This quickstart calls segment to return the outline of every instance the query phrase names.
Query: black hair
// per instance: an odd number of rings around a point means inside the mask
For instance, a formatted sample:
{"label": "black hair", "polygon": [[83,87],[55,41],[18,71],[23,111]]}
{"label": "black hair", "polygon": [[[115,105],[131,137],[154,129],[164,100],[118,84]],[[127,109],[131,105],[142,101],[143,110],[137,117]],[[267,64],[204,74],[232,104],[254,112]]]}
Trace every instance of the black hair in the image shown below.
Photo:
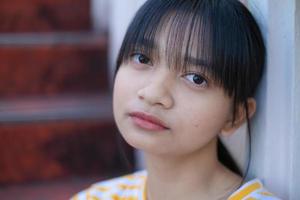
{"label": "black hair", "polygon": [[[189,65],[196,65],[200,67],[203,72],[208,74],[213,79],[215,83],[222,87],[227,95],[233,98],[233,123],[235,119],[236,110],[238,105],[243,105],[246,112],[247,125],[249,137],[251,134],[247,99],[254,96],[256,90],[262,76],[264,69],[266,51],[261,32],[254,18],[244,5],[237,0],[148,0],[138,11],[128,29],[123,42],[117,59],[116,72],[122,63],[127,62],[135,51],[146,53],[144,54],[151,58],[159,58],[160,54],[157,50],[156,44],[163,42],[158,40],[164,38],[164,53],[168,66],[175,69],[184,71]],[[218,140],[218,158],[222,163],[237,174],[242,175],[240,170],[220,140]]]}

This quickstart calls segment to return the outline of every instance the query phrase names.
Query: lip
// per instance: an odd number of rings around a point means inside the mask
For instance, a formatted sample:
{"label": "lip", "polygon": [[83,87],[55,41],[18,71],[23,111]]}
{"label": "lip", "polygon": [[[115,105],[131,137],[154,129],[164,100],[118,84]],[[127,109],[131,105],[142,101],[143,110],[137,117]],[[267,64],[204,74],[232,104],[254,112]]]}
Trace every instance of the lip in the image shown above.
{"label": "lip", "polygon": [[148,130],[155,131],[165,130],[169,129],[167,125],[161,120],[157,117],[143,112],[133,112],[129,113],[129,115],[132,119],[134,124],[141,128]]}

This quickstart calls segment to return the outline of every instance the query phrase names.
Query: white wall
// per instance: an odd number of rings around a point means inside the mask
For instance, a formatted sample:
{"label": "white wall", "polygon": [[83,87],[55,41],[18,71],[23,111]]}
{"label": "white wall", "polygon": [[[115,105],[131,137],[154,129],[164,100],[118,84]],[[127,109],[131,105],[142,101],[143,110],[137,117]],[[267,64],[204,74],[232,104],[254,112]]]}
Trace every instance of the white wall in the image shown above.
{"label": "white wall", "polygon": [[[268,61],[266,74],[258,96],[260,112],[254,120],[253,139],[253,159],[250,173],[263,179],[265,184],[284,199],[299,199],[300,195],[299,185],[295,185],[300,178],[296,166],[299,165],[299,151],[296,146],[299,146],[299,135],[297,135],[299,128],[299,110],[299,90],[297,90],[297,80],[299,84],[299,59],[297,67],[296,60],[296,53],[299,52],[299,34],[298,37],[298,45],[296,42],[296,28],[299,33],[299,12],[296,16],[296,0],[287,0],[283,2],[282,0],[249,0],[248,3],[250,8],[263,26],[263,28],[267,44],[268,54]],[[295,22],[298,16],[298,23]]]}
{"label": "white wall", "polygon": [[102,31],[107,29],[109,25],[109,14],[111,9],[110,8],[110,1],[108,0],[91,0],[91,15],[93,30],[96,32],[102,32]]}
{"label": "white wall", "polygon": [[300,1],[296,0],[295,23],[295,40],[294,44],[295,50],[295,63],[293,77],[293,101],[294,99],[293,106],[293,119],[292,123],[293,129],[291,140],[292,140],[291,155],[290,154],[291,160],[290,187],[289,196],[290,194],[290,199],[294,200],[299,199],[300,195],[300,177],[299,173],[300,165],[300,127],[300,74]]}

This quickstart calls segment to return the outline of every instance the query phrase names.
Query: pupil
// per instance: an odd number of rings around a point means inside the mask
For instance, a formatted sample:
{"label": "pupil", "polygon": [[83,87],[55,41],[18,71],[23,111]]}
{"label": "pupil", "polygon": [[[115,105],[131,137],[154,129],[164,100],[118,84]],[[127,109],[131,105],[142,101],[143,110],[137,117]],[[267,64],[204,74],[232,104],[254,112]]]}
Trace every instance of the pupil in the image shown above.
{"label": "pupil", "polygon": [[203,82],[203,78],[199,76],[195,75],[193,78],[193,81],[197,84],[201,84]]}
{"label": "pupil", "polygon": [[144,56],[140,55],[142,56],[139,56],[139,62],[143,63],[147,63],[148,61],[148,59]]}

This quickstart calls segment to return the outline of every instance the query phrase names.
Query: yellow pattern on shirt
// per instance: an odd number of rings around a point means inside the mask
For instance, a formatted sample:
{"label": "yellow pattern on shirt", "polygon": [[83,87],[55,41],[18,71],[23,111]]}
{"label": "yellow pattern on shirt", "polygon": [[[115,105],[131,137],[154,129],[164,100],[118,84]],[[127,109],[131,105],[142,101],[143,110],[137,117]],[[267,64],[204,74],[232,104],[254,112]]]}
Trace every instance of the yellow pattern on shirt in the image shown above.
{"label": "yellow pattern on shirt", "polygon": [[111,196],[112,200],[138,200],[138,198],[133,196],[127,197],[122,197],[118,195],[113,195]]}
{"label": "yellow pattern on shirt", "polygon": [[[147,175],[147,171],[139,171],[139,172],[97,183],[92,186],[86,190],[81,192],[74,196],[71,200],[146,200],[146,187],[145,187]],[[264,188],[262,184],[259,180],[255,179],[246,183],[230,196],[227,200],[279,200]]]}

